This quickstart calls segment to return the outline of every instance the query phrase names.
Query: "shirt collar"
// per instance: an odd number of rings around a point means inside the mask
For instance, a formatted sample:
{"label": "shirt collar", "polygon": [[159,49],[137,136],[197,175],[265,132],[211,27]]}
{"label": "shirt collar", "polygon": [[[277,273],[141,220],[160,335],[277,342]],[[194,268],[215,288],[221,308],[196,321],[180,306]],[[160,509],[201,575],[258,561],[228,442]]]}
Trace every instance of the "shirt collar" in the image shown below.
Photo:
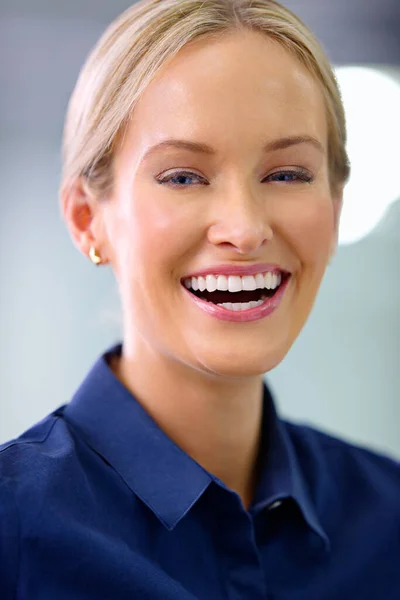
{"label": "shirt collar", "polygon": [[290,435],[290,431],[287,424],[279,418],[272,396],[267,386],[264,385],[264,394],[263,433],[261,456],[262,463],[260,479],[254,504],[254,511],[258,512],[270,506],[276,501],[291,498],[296,502],[306,522],[311,529],[322,541],[326,551],[330,551],[330,540],[319,519],[311,494],[304,469],[301,463],[301,457],[297,452]]}
{"label": "shirt collar", "polygon": [[115,376],[108,364],[108,359],[111,354],[121,354],[122,345],[118,345],[106,352],[94,365],[64,411],[64,417],[82,436],[88,445],[110,463],[136,495],[142,499],[169,530],[173,528],[202,494],[211,482],[211,476],[174,443],[160,428],[129,391]]}
{"label": "shirt collar", "polygon": [[[68,405],[63,410],[64,417],[82,436],[90,447],[110,463],[136,495],[142,499],[168,529],[174,528],[215,478],[177,446],[159,427],[152,418],[114,374],[108,364],[108,360],[112,354],[120,354],[123,347],[119,344],[107,351],[93,366]],[[307,524],[324,542],[325,546],[329,548],[329,540],[319,521],[306,484],[295,450],[285,423],[278,417],[271,394],[265,384],[264,397],[262,456],[262,470],[253,508],[257,512],[265,508],[278,499],[290,497],[296,501]]]}

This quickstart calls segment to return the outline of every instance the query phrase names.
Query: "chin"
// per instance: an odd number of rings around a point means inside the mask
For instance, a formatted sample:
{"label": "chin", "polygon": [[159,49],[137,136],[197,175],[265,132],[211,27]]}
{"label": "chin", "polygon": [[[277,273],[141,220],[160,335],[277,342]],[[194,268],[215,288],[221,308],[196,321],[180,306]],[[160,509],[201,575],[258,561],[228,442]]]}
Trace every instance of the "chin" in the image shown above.
{"label": "chin", "polygon": [[239,348],[235,351],[230,350],[225,352],[209,354],[205,356],[200,360],[202,368],[215,375],[223,377],[233,378],[252,377],[261,375],[273,369],[280,364],[288,352],[289,348],[282,345],[282,347],[261,348],[257,350],[246,351],[244,348]]}

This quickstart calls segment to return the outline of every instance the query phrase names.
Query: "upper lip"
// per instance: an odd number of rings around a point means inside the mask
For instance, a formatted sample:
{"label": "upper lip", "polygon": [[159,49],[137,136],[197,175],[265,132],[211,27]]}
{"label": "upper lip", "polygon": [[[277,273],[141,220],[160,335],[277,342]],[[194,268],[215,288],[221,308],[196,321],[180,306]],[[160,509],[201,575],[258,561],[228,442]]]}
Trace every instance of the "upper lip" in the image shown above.
{"label": "upper lip", "polygon": [[222,264],[218,265],[214,265],[198,271],[192,272],[185,276],[183,279],[187,279],[191,277],[204,277],[208,275],[226,275],[224,276],[234,275],[238,276],[255,275],[259,273],[273,272],[287,275],[291,272],[276,264],[268,263],[256,263],[258,264],[244,265]]}

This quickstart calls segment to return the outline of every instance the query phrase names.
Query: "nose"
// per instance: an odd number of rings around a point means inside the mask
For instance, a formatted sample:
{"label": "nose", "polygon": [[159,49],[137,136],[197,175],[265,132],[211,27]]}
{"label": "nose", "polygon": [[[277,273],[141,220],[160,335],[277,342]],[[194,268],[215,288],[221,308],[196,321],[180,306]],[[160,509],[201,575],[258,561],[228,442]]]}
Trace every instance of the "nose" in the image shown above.
{"label": "nose", "polygon": [[228,246],[240,255],[252,255],[257,253],[262,246],[273,239],[273,231],[268,219],[265,203],[267,199],[257,197],[248,189],[243,186],[223,195],[218,201],[216,210],[213,215],[213,222],[208,231],[208,238],[211,243],[217,246]]}

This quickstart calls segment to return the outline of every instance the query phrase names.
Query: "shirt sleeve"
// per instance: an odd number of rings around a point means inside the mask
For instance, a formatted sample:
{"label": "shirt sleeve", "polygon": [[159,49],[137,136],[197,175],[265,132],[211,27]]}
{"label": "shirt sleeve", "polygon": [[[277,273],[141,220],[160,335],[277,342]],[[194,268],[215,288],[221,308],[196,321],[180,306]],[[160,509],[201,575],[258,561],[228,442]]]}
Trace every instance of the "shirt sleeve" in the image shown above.
{"label": "shirt sleeve", "polygon": [[0,479],[0,596],[1,600],[15,600],[16,594],[18,567],[18,547],[19,529],[17,509],[11,492],[7,485],[6,481]]}

